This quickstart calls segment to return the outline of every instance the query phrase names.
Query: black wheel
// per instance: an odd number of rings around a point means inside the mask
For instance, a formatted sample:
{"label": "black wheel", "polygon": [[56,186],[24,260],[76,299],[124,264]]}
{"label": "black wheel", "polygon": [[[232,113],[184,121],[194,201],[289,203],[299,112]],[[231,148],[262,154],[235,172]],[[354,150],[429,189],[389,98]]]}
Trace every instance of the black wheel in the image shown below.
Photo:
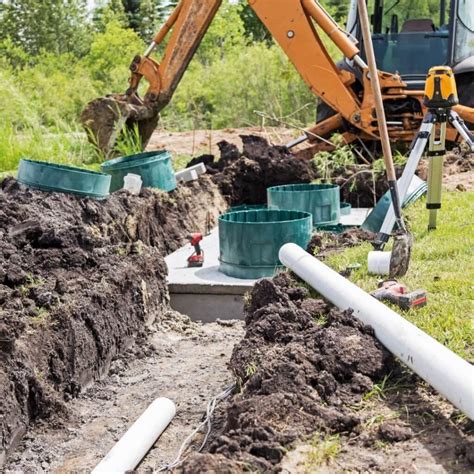
{"label": "black wheel", "polygon": [[469,72],[456,76],[456,80],[460,104],[463,105],[474,108],[474,72]]}

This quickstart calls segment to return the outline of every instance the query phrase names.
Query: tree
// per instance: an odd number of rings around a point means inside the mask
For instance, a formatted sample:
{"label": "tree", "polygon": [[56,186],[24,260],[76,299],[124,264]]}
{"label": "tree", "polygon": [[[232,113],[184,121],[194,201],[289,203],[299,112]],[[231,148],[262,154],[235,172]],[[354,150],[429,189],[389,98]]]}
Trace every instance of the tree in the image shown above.
{"label": "tree", "polygon": [[93,22],[95,31],[103,33],[110,22],[114,22],[118,23],[125,28],[128,26],[128,19],[123,6],[122,0],[108,0],[103,3],[97,4],[93,11]]}
{"label": "tree", "polygon": [[141,0],[122,0],[123,7],[128,21],[128,26],[135,31],[139,32],[141,25],[140,10]]}
{"label": "tree", "polygon": [[342,27],[345,27],[348,11],[350,1],[346,0],[323,0],[321,3],[333,17],[338,24]]}
{"label": "tree", "polygon": [[162,22],[162,15],[160,11],[159,6],[154,0],[142,0],[140,6],[139,11],[140,23],[138,32],[141,37],[146,41],[151,41]]}
{"label": "tree", "polygon": [[36,55],[42,50],[58,54],[72,52],[79,57],[88,50],[88,38],[90,29],[87,19],[87,0],[10,0],[0,4],[0,41],[10,37],[15,45],[20,46],[29,54]]}
{"label": "tree", "polygon": [[177,5],[178,4],[178,0],[158,0],[157,8],[159,14],[159,18],[161,22],[165,21],[172,11]]}
{"label": "tree", "polygon": [[269,44],[273,43],[272,42],[272,36],[267,29],[260,20],[247,2],[245,1],[242,5],[240,13],[240,17],[242,21],[244,26],[245,34],[251,41],[256,41],[260,42],[263,41]]}

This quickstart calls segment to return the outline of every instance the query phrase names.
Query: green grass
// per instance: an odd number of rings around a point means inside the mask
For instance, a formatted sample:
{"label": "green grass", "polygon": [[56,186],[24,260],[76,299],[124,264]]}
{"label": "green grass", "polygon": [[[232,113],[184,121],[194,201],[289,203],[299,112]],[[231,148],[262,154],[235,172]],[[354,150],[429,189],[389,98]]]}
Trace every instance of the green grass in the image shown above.
{"label": "green grass", "polygon": [[185,154],[175,154],[177,155],[173,155],[172,163],[175,172],[181,171],[181,170],[185,169],[190,160],[192,159],[191,155]]}
{"label": "green grass", "polygon": [[[474,205],[474,193],[444,193],[442,199],[442,208],[438,214],[438,228],[433,231],[427,231],[428,213],[423,199],[407,209],[405,215],[409,222],[411,231],[414,237],[414,247],[408,274],[398,280],[407,285],[409,289],[424,288],[428,293],[428,303],[426,307],[402,312],[398,307],[392,306],[409,320],[443,344],[461,356],[469,360],[474,359],[474,281],[474,223],[472,216]],[[362,267],[352,273],[351,280],[367,291],[374,291],[380,277],[367,275],[367,254],[373,248],[368,242],[338,254],[331,255],[325,262],[338,271],[357,261]]]}
{"label": "green grass", "polygon": [[316,432],[309,443],[311,448],[307,456],[304,467],[305,467],[305,472],[313,472],[319,467],[330,462],[333,459],[339,454],[341,447],[339,435],[327,435],[323,436]]}
{"label": "green grass", "polygon": [[27,129],[20,132],[13,129],[6,124],[1,124],[0,129],[0,173],[7,173],[11,174],[15,171],[21,158],[25,158],[83,167],[99,162],[100,158],[92,145],[88,143],[84,134],[72,129],[68,132],[51,130],[44,130],[40,128]]}

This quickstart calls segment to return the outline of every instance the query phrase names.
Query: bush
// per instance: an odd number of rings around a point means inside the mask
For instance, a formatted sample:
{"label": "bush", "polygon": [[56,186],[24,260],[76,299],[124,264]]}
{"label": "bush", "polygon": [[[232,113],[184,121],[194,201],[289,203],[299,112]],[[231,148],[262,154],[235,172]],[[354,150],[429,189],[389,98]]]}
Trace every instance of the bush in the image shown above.
{"label": "bush", "polygon": [[116,92],[123,93],[127,88],[128,80],[130,75],[129,66],[136,54],[142,54],[145,48],[145,44],[133,30],[125,28],[116,20],[112,20],[106,27],[104,32],[96,34],[92,42],[89,54],[84,58],[83,63],[87,68],[91,77],[95,83],[96,87],[102,94]]}
{"label": "bush", "polygon": [[[63,34],[83,38],[85,31],[91,31],[86,50],[83,44],[72,52],[62,52],[49,48],[51,42],[38,37],[33,50],[17,35],[7,35],[6,29],[0,37],[0,80],[3,86],[0,102],[0,170],[14,168],[22,154],[34,158],[76,163],[93,159],[95,155],[82,139],[78,141],[76,133],[82,130],[77,120],[83,107],[92,99],[110,93],[123,93],[128,86],[129,65],[135,55],[143,52],[146,46],[135,31],[125,28],[123,18],[112,9],[106,8],[85,30],[69,23],[69,16],[62,16]],[[168,129],[217,128],[250,126],[261,122],[256,110],[278,117],[290,116],[289,122],[302,126],[312,123],[315,115],[316,99],[280,48],[267,39],[261,42],[253,41],[242,20],[242,4],[225,1],[218,12],[180,84],[170,104],[163,112],[163,123]],[[0,26],[12,15],[3,16],[0,8]],[[47,15],[43,13],[41,26],[47,29]],[[35,2],[39,12],[45,12],[41,2]],[[157,51],[157,58],[161,57],[165,44]],[[15,0],[14,5],[22,9],[20,0]],[[337,54],[331,42],[330,54]],[[142,92],[147,85],[143,80]]]}
{"label": "bush", "polygon": [[303,125],[314,119],[315,98],[281,50],[277,46],[268,47],[261,42],[227,55],[221,60],[205,65],[199,62],[193,62],[178,88],[170,105],[164,112],[163,116],[165,125],[174,128],[188,129],[193,127],[204,128],[218,128],[247,126],[258,123],[260,119],[253,111],[258,110],[280,117],[287,115],[309,104],[294,120]]}

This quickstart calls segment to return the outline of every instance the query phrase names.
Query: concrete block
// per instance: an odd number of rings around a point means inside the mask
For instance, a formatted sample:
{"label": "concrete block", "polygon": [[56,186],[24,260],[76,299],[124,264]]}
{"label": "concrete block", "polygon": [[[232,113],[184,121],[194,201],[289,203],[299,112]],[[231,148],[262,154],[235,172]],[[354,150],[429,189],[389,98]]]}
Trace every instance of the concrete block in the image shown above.
{"label": "concrete block", "polygon": [[223,319],[235,319],[244,317],[243,308],[243,298],[246,293],[251,291],[256,280],[248,280],[233,278],[219,272],[219,242],[218,229],[216,228],[209,235],[205,236],[201,244],[204,254],[204,267],[192,268],[187,268],[187,259],[193,251],[192,245],[188,244],[165,258],[168,269],[168,283],[172,307],[177,310],[197,320],[208,321],[213,321],[218,318]]}
{"label": "concrete block", "polygon": [[185,169],[176,173],[175,172],[175,176],[177,181],[182,181],[186,182],[191,181],[198,179],[199,175],[206,173],[206,168],[203,162],[193,166]]}

